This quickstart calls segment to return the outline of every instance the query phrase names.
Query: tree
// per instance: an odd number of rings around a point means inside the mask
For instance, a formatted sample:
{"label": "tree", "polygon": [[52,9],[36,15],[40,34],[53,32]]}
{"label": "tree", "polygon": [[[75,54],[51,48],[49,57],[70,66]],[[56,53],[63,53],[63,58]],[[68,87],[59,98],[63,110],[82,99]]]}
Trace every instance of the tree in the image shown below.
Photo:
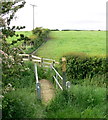
{"label": "tree", "polygon": [[19,57],[20,50],[19,46],[15,46],[13,45],[17,43],[17,42],[22,40],[26,41],[29,39],[22,34],[20,34],[20,36],[21,37],[16,40],[12,41],[12,43],[11,44],[7,42],[8,37],[12,37],[14,36],[18,37],[19,36],[17,33],[16,35],[16,30],[19,30],[25,28],[23,25],[23,27],[15,26],[10,27],[11,20],[14,19],[15,13],[20,9],[24,7],[25,3],[25,1],[21,0],[19,1],[17,0],[13,2],[0,2],[0,17],[1,15],[0,20],[0,25],[2,42],[2,49],[0,51],[2,59],[2,78],[3,84],[4,86],[8,84],[8,83],[12,83],[14,82],[14,78],[12,82],[10,78],[19,77],[21,76],[19,75],[21,71],[25,69],[23,65],[23,62],[21,57]]}
{"label": "tree", "polygon": [[1,16],[0,19],[0,27],[4,27],[5,26],[5,22],[3,18]]}

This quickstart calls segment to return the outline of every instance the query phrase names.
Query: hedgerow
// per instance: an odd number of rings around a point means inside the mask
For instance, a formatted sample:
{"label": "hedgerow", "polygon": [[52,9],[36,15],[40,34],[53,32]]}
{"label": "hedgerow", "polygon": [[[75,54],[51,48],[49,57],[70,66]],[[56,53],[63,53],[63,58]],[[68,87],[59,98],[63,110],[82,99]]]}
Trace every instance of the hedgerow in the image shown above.
{"label": "hedgerow", "polygon": [[50,30],[48,29],[46,29],[41,27],[37,27],[33,30],[32,31],[33,34],[29,37],[30,39],[27,44],[29,47],[29,45],[32,46],[25,51],[27,53],[31,53],[39,47],[45,42],[47,41]]}
{"label": "hedgerow", "polygon": [[45,42],[48,37],[48,35],[50,31],[49,29],[45,29],[41,27],[36,27],[33,31],[32,29],[32,33],[38,37],[33,39],[35,47],[37,48],[38,47],[44,42]]}
{"label": "hedgerow", "polygon": [[99,75],[103,75],[107,73],[108,71],[106,68],[107,67],[106,64],[107,66],[106,62],[106,58],[102,57],[93,56],[89,56],[83,53],[71,53],[63,56],[66,57],[67,63],[66,67],[67,66],[66,70],[68,71],[66,71],[68,79],[81,79],[90,78],[90,79],[94,77],[95,76]]}

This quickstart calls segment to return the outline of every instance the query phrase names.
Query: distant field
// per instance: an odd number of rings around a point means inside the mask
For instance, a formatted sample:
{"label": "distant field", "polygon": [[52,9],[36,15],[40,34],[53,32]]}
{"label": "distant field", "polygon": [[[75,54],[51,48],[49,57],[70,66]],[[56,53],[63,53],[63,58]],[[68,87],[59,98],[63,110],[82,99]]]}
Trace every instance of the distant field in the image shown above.
{"label": "distant field", "polygon": [[52,31],[50,34],[50,38],[52,38],[37,51],[36,55],[43,57],[56,59],[57,60],[64,54],[70,52],[82,52],[86,53],[90,55],[105,56],[106,52],[106,32],[104,31]]}
{"label": "distant field", "polygon": [[[17,31],[16,34],[23,34],[28,37],[32,35],[32,31]],[[14,37],[16,36],[12,37],[9,37],[7,41],[10,43],[14,40],[17,40],[18,37]]]}

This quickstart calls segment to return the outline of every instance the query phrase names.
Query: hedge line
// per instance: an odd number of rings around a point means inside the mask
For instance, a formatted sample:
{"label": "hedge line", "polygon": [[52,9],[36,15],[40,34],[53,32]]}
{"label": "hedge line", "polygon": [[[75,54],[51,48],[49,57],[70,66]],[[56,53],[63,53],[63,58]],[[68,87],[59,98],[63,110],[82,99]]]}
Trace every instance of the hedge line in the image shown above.
{"label": "hedge line", "polygon": [[32,39],[32,43],[34,44],[35,49],[39,47],[41,44],[42,46],[43,41],[44,43],[48,37],[50,30],[49,29],[45,29],[41,27],[36,27],[33,31],[32,29],[33,36],[29,37]]}
{"label": "hedge line", "polygon": [[64,55],[65,58],[66,56],[67,64],[67,71],[66,71],[68,79],[79,79],[92,78],[97,75],[102,75],[108,73],[108,70],[105,68],[108,67],[106,63],[106,58],[98,57],[94,56],[92,57],[87,55],[83,53],[72,53],[70,54]]}

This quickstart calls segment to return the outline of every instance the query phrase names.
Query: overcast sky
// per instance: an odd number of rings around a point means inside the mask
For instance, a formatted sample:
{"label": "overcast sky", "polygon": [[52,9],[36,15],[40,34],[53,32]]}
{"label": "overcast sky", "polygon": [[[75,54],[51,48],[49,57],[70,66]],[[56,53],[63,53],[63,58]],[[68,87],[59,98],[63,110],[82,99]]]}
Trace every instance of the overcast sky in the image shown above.
{"label": "overcast sky", "polygon": [[93,30],[100,30],[98,29],[105,30],[106,28],[106,4],[107,0],[26,0],[26,4],[24,8],[20,9],[16,14],[17,18],[16,20],[12,21],[12,25],[17,25],[26,26],[26,29],[24,30],[32,30],[33,28],[33,9],[31,5],[29,4],[34,4],[38,6],[36,7],[35,8],[35,27],[42,27],[52,29],[74,29]]}

